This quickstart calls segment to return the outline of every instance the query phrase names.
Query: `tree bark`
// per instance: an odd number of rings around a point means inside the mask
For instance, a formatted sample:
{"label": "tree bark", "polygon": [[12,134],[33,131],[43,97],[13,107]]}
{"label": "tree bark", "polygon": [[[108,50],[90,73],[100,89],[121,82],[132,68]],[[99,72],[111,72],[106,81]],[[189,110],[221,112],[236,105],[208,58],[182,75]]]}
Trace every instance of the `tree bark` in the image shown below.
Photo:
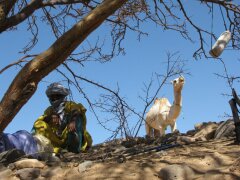
{"label": "tree bark", "polygon": [[229,102],[232,112],[233,116],[234,123],[235,125],[236,141],[238,143],[240,143],[240,121],[238,113],[237,105],[235,101],[235,99],[231,99]]}
{"label": "tree bark", "polygon": [[8,14],[16,2],[18,0],[0,0],[0,25],[1,27],[4,22]]}
{"label": "tree bark", "polygon": [[240,100],[234,88],[232,90],[232,94],[234,99],[238,106],[240,106]]}
{"label": "tree bark", "polygon": [[38,84],[40,80],[46,76],[58,66],[65,61],[68,56],[85,40],[87,36],[103,23],[104,20],[111,15],[123,5],[128,0],[105,0],[102,4],[97,7],[83,19],[73,26],[70,30],[65,33],[57,40],[45,51],[26,64],[17,75],[6,92],[3,98],[0,103],[0,133],[4,130],[23,106],[29,100],[36,90]]}

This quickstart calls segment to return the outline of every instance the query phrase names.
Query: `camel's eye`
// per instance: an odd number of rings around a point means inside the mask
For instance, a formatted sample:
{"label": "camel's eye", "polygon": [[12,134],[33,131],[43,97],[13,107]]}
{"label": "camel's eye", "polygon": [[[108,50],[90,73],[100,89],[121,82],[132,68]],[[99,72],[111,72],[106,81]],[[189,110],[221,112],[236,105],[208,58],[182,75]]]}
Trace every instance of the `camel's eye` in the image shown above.
{"label": "camel's eye", "polygon": [[177,84],[177,80],[173,80],[174,85],[176,82]]}

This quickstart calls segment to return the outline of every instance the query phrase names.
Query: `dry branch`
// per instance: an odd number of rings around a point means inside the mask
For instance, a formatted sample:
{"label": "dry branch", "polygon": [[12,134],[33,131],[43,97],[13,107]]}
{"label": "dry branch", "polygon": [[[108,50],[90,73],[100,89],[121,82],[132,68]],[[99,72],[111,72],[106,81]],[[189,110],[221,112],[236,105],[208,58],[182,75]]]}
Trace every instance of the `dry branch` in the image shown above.
{"label": "dry branch", "polygon": [[67,59],[67,58],[89,34],[97,28],[106,18],[112,14],[124,4],[128,0],[105,0],[105,1],[79,22],[63,35],[48,49],[44,52],[39,55],[31,61],[25,65],[15,78],[7,91],[4,96],[0,104],[0,132],[4,130],[24,104],[29,100],[36,90],[38,85],[39,81],[47,75],[53,70]]}

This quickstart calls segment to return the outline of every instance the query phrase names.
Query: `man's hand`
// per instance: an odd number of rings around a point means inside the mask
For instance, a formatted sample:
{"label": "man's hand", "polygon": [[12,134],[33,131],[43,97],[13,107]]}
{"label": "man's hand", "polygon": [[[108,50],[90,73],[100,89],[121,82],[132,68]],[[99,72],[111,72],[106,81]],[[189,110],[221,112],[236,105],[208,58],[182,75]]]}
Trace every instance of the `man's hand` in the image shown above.
{"label": "man's hand", "polygon": [[76,125],[75,121],[72,121],[68,124],[68,128],[70,132],[72,132],[76,131]]}
{"label": "man's hand", "polygon": [[60,119],[58,115],[52,115],[52,120],[53,124],[58,125],[60,124]]}

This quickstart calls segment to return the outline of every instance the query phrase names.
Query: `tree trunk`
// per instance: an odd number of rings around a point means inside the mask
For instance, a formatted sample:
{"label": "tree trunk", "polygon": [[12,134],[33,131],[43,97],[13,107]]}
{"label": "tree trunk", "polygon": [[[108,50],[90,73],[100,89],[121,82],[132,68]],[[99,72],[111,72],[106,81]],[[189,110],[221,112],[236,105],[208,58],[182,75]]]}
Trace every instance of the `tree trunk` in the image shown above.
{"label": "tree trunk", "polygon": [[230,104],[233,116],[234,123],[235,125],[236,141],[238,143],[240,143],[240,122],[238,112],[237,106],[235,100],[236,99],[232,99],[229,101],[229,105]]}
{"label": "tree trunk", "polygon": [[57,40],[56,40],[52,46],[42,53],[25,65],[17,75],[11,84],[0,103],[0,133],[4,130],[23,106],[31,97],[34,93],[40,80],[46,76],[58,66],[65,61],[70,54],[85,40],[87,36],[103,23],[104,20],[111,15],[123,5],[128,0],[105,0],[102,4],[97,7],[83,19],[73,26],[70,30],[65,33]]}

